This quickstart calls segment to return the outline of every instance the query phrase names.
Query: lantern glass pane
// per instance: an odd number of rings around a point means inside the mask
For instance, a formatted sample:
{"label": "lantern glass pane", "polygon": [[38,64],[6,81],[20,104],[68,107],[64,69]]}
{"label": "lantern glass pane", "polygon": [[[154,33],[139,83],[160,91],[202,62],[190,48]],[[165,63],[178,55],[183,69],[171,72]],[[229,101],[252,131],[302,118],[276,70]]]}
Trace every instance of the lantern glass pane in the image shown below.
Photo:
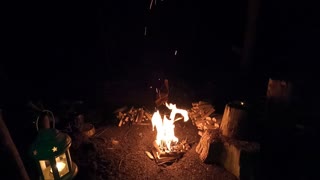
{"label": "lantern glass pane", "polygon": [[52,172],[51,166],[49,160],[41,160],[39,161],[41,169],[43,174],[44,180],[54,180],[54,178]]}
{"label": "lantern glass pane", "polygon": [[59,174],[60,178],[61,177],[68,173],[69,172],[68,161],[67,163],[66,153],[62,153],[64,154],[57,156],[55,160],[56,160],[56,166],[58,170]]}

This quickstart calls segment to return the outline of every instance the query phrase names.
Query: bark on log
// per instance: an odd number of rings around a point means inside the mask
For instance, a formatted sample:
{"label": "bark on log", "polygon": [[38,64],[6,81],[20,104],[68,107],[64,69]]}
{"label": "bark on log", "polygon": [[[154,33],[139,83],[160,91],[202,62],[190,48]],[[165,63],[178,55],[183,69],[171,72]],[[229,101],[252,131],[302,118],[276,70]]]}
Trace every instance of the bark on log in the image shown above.
{"label": "bark on log", "polygon": [[199,158],[205,163],[213,164],[217,164],[223,166],[227,170],[234,175],[239,179],[243,180],[252,179],[259,179],[260,170],[259,163],[259,159],[260,147],[259,143],[236,140],[228,138],[221,136],[219,131],[205,131],[202,136],[196,148],[196,152],[199,153]]}
{"label": "bark on log", "polygon": [[256,179],[260,179],[259,175],[260,173],[260,165],[259,160],[260,146],[258,143],[252,142],[243,141],[227,138],[222,136],[218,136],[220,137],[210,144],[209,149],[208,155],[204,161],[205,163],[216,164],[221,166],[241,180]]}
{"label": "bark on log", "polygon": [[206,130],[202,135],[202,136],[197,146],[196,147],[196,151],[199,155],[200,160],[204,162],[207,162],[208,160],[208,156],[209,158],[214,157],[218,157],[214,155],[209,157],[209,151],[210,147],[215,146],[219,144],[219,134],[220,134],[218,130]]}
{"label": "bark on log", "polygon": [[246,104],[243,102],[233,101],[235,102],[228,103],[225,107],[224,113],[222,119],[220,127],[222,134],[223,135],[230,138],[233,138],[241,140],[245,139],[247,136],[246,132],[249,132],[247,131],[248,125],[248,112]]}
{"label": "bark on log", "polygon": [[269,78],[268,84],[267,95],[267,101],[271,103],[275,103],[280,104],[278,103],[285,104],[289,104],[291,100],[292,88],[292,83],[287,81],[281,80],[276,80]]}

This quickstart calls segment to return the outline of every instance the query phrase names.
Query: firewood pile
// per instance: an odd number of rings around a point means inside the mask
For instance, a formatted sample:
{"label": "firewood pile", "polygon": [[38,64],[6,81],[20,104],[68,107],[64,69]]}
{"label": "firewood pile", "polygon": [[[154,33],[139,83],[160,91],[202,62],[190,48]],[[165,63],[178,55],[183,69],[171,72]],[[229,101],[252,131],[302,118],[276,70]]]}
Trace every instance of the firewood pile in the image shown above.
{"label": "firewood pile", "polygon": [[120,108],[113,112],[116,114],[116,118],[119,120],[118,127],[120,127],[124,125],[130,125],[128,126],[135,125],[147,125],[151,124],[151,122],[152,114],[148,112],[145,108],[135,108],[133,105],[129,110],[127,106],[123,106],[125,107]]}
{"label": "firewood pile", "polygon": [[198,101],[200,102],[196,102],[192,103],[192,107],[189,111],[188,113],[190,118],[191,119],[193,124],[200,130],[214,129],[218,129],[219,128],[219,124],[214,116],[215,109],[214,108],[210,103],[203,101]]}
{"label": "firewood pile", "polygon": [[[200,160],[206,163],[213,163],[221,165],[227,170],[239,179],[250,179],[253,177],[257,176],[258,168],[259,161],[258,160],[260,148],[259,143],[246,140],[248,129],[248,109],[246,103],[239,101],[234,101],[226,104],[220,125],[215,130],[214,128],[201,131],[198,132],[201,137],[196,149],[197,154],[198,152]],[[204,116],[199,116],[199,117],[195,122],[206,120]],[[199,109],[203,103],[192,104]],[[208,113],[201,113],[207,115]]]}

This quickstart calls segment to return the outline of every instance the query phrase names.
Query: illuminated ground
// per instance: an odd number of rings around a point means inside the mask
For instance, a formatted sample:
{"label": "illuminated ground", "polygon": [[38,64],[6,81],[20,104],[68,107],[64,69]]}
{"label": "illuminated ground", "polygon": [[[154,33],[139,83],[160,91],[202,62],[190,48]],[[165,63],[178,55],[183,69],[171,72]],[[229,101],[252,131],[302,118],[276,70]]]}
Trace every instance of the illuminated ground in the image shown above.
{"label": "illuminated ground", "polygon": [[153,160],[149,159],[145,153],[145,151],[150,151],[156,134],[152,130],[151,123],[149,126],[143,125],[123,126],[125,127],[109,126],[101,127],[97,130],[97,134],[100,134],[99,137],[95,137],[87,141],[77,150],[73,150],[74,158],[73,158],[79,165],[79,175],[77,179],[149,179],[206,179],[229,180],[235,180],[236,178],[222,168],[215,165],[204,164],[199,158],[198,154],[195,152],[195,148],[200,136],[197,133],[196,127],[192,125],[191,120],[185,123],[182,121],[178,121],[175,128],[176,136],[180,139],[186,139],[191,144],[192,148],[177,162],[175,162],[167,167],[159,166]]}

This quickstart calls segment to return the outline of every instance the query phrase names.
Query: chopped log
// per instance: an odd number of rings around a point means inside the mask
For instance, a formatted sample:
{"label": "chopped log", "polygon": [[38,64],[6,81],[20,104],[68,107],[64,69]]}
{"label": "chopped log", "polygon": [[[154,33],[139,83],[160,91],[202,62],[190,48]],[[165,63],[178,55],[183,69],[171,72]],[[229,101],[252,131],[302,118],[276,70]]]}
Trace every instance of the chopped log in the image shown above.
{"label": "chopped log", "polygon": [[151,121],[152,117],[152,115],[147,112],[144,113],[147,118],[147,119]]}
{"label": "chopped log", "polygon": [[212,163],[217,164],[222,166],[231,173],[241,180],[254,179],[259,179],[260,167],[259,161],[260,153],[260,145],[255,142],[242,141],[228,138],[221,136],[221,139],[214,142],[210,144],[208,156],[204,161],[206,163]]}
{"label": "chopped log", "polygon": [[[202,101],[200,101],[196,103],[192,103],[192,107],[193,106],[188,112],[188,114],[193,124],[197,126],[198,129],[203,130],[206,124],[208,124],[209,126],[206,126],[209,127],[213,127],[215,126],[210,126],[211,125],[214,125],[215,122],[211,122],[212,118],[210,116],[215,112],[215,110],[214,108],[210,103]],[[208,122],[204,121],[207,120],[208,120]],[[209,119],[210,118],[210,121]]]}
{"label": "chopped log", "polygon": [[222,119],[220,126],[221,131],[224,136],[241,140],[247,138],[247,134],[245,134],[249,132],[247,131],[248,125],[248,110],[246,105],[244,102],[234,101],[235,102],[228,103],[225,107],[224,113]]}
{"label": "chopped log", "polygon": [[259,173],[259,165],[258,160],[260,148],[259,143],[236,140],[224,137],[220,135],[219,131],[208,130],[203,133],[201,138],[196,148],[196,151],[199,155],[200,160],[206,163],[212,164],[217,164],[222,166],[231,173],[235,175],[239,179],[258,179],[257,177]]}
{"label": "chopped log", "polygon": [[208,112],[205,113],[201,119],[204,119],[209,116],[216,111],[214,110],[216,109],[211,108]]}
{"label": "chopped log", "polygon": [[139,108],[137,113],[136,114],[136,118],[135,122],[137,123],[141,123],[144,113],[144,110],[141,108]]}
{"label": "chopped log", "polygon": [[153,160],[154,158],[152,154],[148,151],[145,151],[146,155],[151,159]]}
{"label": "chopped log", "polygon": [[123,125],[127,124],[128,126],[135,125],[148,125],[152,122],[148,121],[151,120],[152,116],[148,111],[143,108],[134,108],[133,106],[129,109],[126,110],[128,111],[122,111],[126,109],[125,108],[121,108],[121,110],[117,110],[115,111],[116,115],[116,118],[119,120],[118,127],[120,127]]}
{"label": "chopped log", "polygon": [[196,151],[199,155],[199,158],[204,162],[205,162],[208,156],[210,146],[215,146],[216,143],[219,138],[219,131],[217,130],[205,130],[203,134],[202,132],[202,136],[197,146],[196,147]]}
{"label": "chopped log", "polygon": [[123,122],[123,120],[121,119],[118,124],[118,127],[121,127]]}

